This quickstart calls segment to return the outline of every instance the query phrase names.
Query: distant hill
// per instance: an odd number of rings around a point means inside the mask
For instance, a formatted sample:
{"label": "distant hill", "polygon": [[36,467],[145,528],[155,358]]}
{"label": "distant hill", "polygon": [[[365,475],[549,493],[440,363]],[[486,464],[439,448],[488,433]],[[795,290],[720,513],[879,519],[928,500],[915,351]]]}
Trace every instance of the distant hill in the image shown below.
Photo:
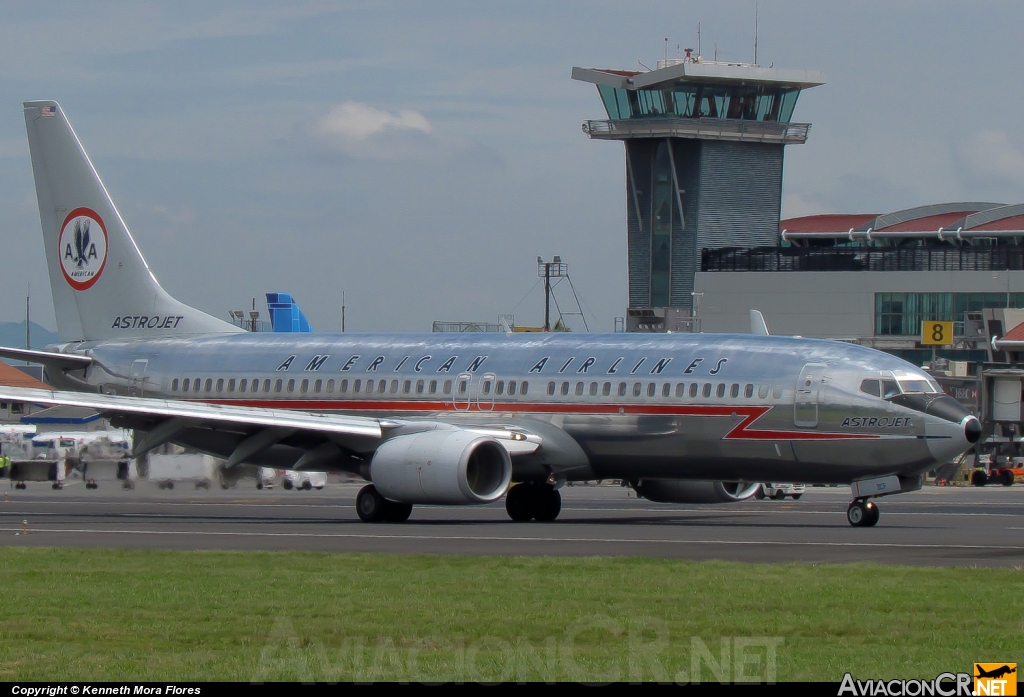
{"label": "distant hill", "polygon": [[[25,321],[16,322],[10,321],[8,322],[0,322],[0,346],[15,348],[24,348],[26,335],[25,326]],[[31,327],[31,349],[41,349],[47,345],[60,342],[57,333],[32,322]]]}

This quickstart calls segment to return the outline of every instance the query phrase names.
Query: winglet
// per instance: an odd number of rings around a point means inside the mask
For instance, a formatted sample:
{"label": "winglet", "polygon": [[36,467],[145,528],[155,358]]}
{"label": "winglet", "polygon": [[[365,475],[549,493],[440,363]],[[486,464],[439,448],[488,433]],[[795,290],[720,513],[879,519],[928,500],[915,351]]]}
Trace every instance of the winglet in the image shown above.
{"label": "winglet", "polygon": [[764,318],[761,312],[757,310],[751,309],[750,312],[751,334],[761,336],[768,336],[769,332]]}

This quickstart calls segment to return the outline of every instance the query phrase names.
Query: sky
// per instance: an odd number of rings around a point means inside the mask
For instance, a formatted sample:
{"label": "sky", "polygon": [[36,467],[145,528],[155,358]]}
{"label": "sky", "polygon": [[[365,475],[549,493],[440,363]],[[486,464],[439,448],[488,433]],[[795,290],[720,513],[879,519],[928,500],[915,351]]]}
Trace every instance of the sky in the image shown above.
{"label": "sky", "polygon": [[[572,66],[635,68],[683,48],[696,46],[699,21],[704,57],[743,61],[753,59],[754,1],[498,2],[48,2],[7,0],[0,7],[0,208],[4,212],[0,321],[24,319],[24,297],[31,286],[33,321],[55,327],[21,105],[30,98],[59,100],[158,279],[171,295],[218,317],[263,301],[266,291],[290,292],[318,331],[338,331],[344,292],[348,331],[429,331],[433,320],[496,321],[498,313],[514,313],[520,326],[541,323],[544,297],[537,283],[537,257],[563,257],[592,330],[610,331],[626,305],[625,185],[622,144],[588,140],[579,125],[605,115],[594,86],[569,79]],[[783,217],[829,212],[882,212],[942,201],[1024,202],[1024,93],[1020,87],[1024,2],[761,0],[757,3],[759,64],[824,71],[828,83],[802,94],[793,121],[812,123],[809,141],[785,150]],[[572,302],[562,287],[557,298],[564,310]]]}

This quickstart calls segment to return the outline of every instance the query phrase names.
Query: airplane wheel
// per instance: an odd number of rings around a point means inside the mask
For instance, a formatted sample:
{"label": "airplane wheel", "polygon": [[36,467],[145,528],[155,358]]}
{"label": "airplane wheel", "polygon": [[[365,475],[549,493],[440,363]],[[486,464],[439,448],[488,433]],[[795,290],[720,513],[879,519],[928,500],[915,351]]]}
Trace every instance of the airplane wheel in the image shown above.
{"label": "airplane wheel", "polygon": [[356,508],[359,518],[365,522],[381,522],[386,520],[386,514],[388,510],[388,502],[379,494],[374,486],[371,484],[362,488],[357,495],[356,502]]}
{"label": "airplane wheel", "polygon": [[981,470],[977,470],[972,474],[971,478],[971,482],[974,486],[981,487],[986,486],[988,478],[986,473]]}
{"label": "airplane wheel", "polygon": [[754,497],[757,500],[764,500],[765,496],[763,489],[760,485],[756,491],[755,490]]}
{"label": "airplane wheel", "polygon": [[535,501],[534,514],[535,519],[539,522],[549,522],[553,521],[558,517],[561,507],[561,497],[559,491],[547,485],[542,485],[537,488]]}
{"label": "airplane wheel", "polygon": [[786,495],[783,491],[779,490],[774,493],[772,498],[775,500],[782,500],[784,499]]}
{"label": "airplane wheel", "polygon": [[510,488],[506,495],[506,511],[511,520],[518,522],[529,522],[532,518],[532,493],[533,485],[526,483],[521,483],[515,485]]}
{"label": "airplane wheel", "polygon": [[1004,470],[1002,474],[1002,485],[1008,487],[1013,486],[1014,482],[1014,474],[1009,470]]}
{"label": "airplane wheel", "polygon": [[401,523],[406,521],[410,516],[413,508],[413,504],[395,502],[385,500],[386,507],[384,517],[385,521],[391,523]]}
{"label": "airplane wheel", "polygon": [[869,516],[863,525],[866,527],[873,527],[878,523],[880,516],[880,511],[878,506],[869,500],[865,505]]}
{"label": "airplane wheel", "polygon": [[865,521],[871,517],[866,505],[866,501],[858,499],[852,502],[849,506],[847,512],[848,521],[852,527],[862,527],[866,525]]}

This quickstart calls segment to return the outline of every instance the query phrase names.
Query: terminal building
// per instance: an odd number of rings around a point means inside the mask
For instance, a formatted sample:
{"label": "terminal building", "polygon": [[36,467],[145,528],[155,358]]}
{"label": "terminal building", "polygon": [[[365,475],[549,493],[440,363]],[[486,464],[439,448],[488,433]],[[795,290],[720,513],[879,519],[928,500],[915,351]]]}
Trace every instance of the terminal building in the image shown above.
{"label": "terminal building", "polygon": [[[621,140],[624,144],[628,293],[626,331],[750,331],[749,309],[761,309],[772,333],[839,339],[870,345],[919,363],[936,356],[958,361],[991,361],[989,341],[1005,329],[993,311],[1024,307],[1024,206],[987,201],[942,203],[886,213],[820,215],[780,220],[784,148],[807,141],[811,124],[793,121],[800,92],[826,83],[821,72],[706,61],[688,51],[687,58],[661,61],[650,71],[573,67],[572,78],[596,84],[607,118],[583,122],[583,131],[593,140]],[[954,321],[954,342],[935,349],[920,341],[923,321]]]}

